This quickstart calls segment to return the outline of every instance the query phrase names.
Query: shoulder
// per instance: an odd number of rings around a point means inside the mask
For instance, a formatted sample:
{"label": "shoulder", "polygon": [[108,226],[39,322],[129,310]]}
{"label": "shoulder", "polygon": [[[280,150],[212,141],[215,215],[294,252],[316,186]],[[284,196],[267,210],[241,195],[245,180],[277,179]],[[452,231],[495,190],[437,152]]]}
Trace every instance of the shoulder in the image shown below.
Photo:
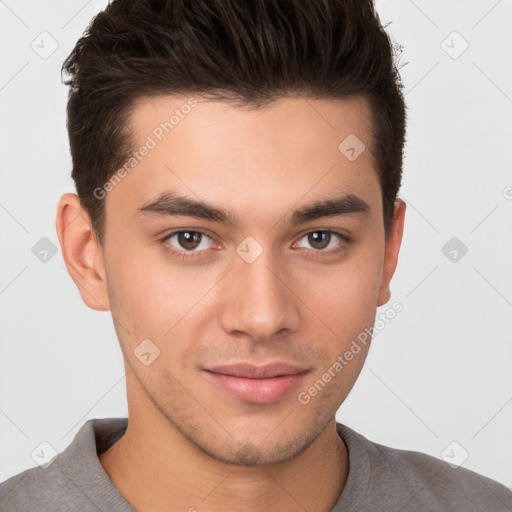
{"label": "shoulder", "polygon": [[[46,467],[33,467],[13,476],[0,484],[0,508],[2,512],[38,510],[47,510],[44,505],[51,503],[54,510],[71,510],[70,506],[75,502],[80,504],[80,498],[77,494],[77,489],[71,480],[66,478],[64,474],[59,470],[58,464],[53,463]],[[64,494],[67,498],[66,503],[62,503],[61,499]],[[63,508],[58,508],[60,503]]]}
{"label": "shoulder", "polygon": [[114,512],[124,512],[132,510],[110,480],[100,464],[97,454],[109,446],[124,433],[127,423],[127,418],[104,418],[89,420],[82,426],[69,446],[46,463],[26,470],[0,483],[0,512],[65,512],[76,511],[85,512],[103,510]]}
{"label": "shoulder", "polygon": [[381,468],[384,464],[393,469],[397,478],[403,479],[403,486],[418,491],[417,499],[424,501],[430,505],[449,506],[456,507],[464,505],[464,510],[498,511],[505,510],[512,511],[512,492],[504,486],[493,480],[461,466],[457,467],[451,466],[446,462],[429,455],[419,452],[395,449],[374,443],[373,453],[374,457],[374,467]]}
{"label": "shoulder", "polygon": [[366,458],[366,483],[368,493],[373,496],[386,495],[395,506],[401,506],[404,510],[463,510],[467,512],[491,512],[512,511],[512,491],[498,482],[463,467],[455,467],[444,461],[423,453],[392,448],[372,441],[343,425],[339,425],[339,430],[348,447],[350,456],[350,449],[360,457]]}

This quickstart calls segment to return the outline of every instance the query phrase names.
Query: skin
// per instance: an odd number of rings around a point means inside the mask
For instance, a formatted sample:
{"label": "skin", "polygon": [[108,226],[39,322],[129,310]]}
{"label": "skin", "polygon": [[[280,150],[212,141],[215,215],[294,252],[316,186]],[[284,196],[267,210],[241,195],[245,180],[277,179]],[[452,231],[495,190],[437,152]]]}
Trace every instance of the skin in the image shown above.
{"label": "skin", "polygon": [[[365,328],[373,326],[376,310],[390,299],[389,285],[396,267],[403,232],[405,202],[396,200],[394,223],[385,239],[380,186],[371,151],[370,107],[364,98],[333,100],[286,97],[255,111],[203,99],[150,153],[105,196],[106,219],[104,248],[99,245],[88,216],[75,194],[63,194],[58,206],[56,227],[66,265],[85,303],[94,310],[111,310],[125,362],[129,419],[127,433],[98,459],[122,495],[136,510],[261,511],[329,511],[336,504],[348,475],[348,451],[336,431],[335,415],[360,373],[368,349],[364,347],[307,405],[300,403],[296,395],[312,386]],[[205,378],[204,368],[238,361],[259,365],[275,361],[287,362],[309,370],[299,388],[273,403],[259,404],[233,397]],[[236,228],[194,217],[137,215],[137,209],[167,189],[206,202],[235,214],[240,222]],[[296,226],[286,222],[294,209],[331,196],[350,192],[368,203],[370,211],[312,220]],[[130,119],[135,148],[139,148],[156,126],[187,101],[187,96],[164,96],[139,102]],[[162,240],[177,228],[207,233],[193,257],[178,258],[165,249],[187,252],[177,238]],[[350,236],[350,243],[334,235],[325,252],[339,247],[339,252],[322,257],[307,235],[315,231],[333,230]],[[350,134],[355,134],[367,147],[355,161],[349,161],[337,147]],[[235,250],[250,235],[264,250],[254,262],[248,264]],[[143,339],[150,339],[161,352],[147,367],[133,353]]]}

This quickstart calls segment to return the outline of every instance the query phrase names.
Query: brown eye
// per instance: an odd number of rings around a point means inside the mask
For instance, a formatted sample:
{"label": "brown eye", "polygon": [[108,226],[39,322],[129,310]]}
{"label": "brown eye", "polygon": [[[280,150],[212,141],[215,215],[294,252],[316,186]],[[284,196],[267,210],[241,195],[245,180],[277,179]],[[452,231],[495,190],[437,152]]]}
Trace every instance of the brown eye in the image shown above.
{"label": "brown eye", "polygon": [[315,231],[308,234],[308,242],[314,249],[318,249],[320,250],[324,249],[328,246],[331,239],[331,232],[323,231]]}
{"label": "brown eye", "polygon": [[177,234],[177,240],[180,246],[185,249],[190,250],[196,249],[199,245],[201,240],[201,234],[197,232],[187,231],[183,231]]}
{"label": "brown eye", "polygon": [[294,248],[301,245],[304,247],[304,243],[310,246],[305,248],[310,250],[308,251],[316,255],[322,256],[333,255],[339,251],[344,251],[351,240],[347,236],[332,230],[314,230],[302,236],[299,241],[294,243]]}
{"label": "brown eye", "polygon": [[307,243],[315,250],[322,250],[329,249],[336,246],[340,239],[346,242],[350,241],[346,236],[336,232],[328,230],[315,230],[317,231],[312,231],[303,236],[301,239],[307,239]]}
{"label": "brown eye", "polygon": [[169,246],[169,250],[178,253],[186,254],[187,253],[198,253],[204,250],[211,248],[212,239],[207,235],[199,231],[187,230],[182,230],[178,231],[175,231],[170,234],[162,241]]}

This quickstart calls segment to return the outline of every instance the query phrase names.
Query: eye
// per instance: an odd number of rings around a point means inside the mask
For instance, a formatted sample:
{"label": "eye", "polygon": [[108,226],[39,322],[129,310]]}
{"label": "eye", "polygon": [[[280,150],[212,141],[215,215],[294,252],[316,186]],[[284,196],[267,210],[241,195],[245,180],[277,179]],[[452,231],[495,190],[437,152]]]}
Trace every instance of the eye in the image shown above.
{"label": "eye", "polygon": [[201,231],[185,230],[175,231],[166,236],[161,242],[164,242],[167,249],[171,252],[184,257],[189,255],[185,253],[194,253],[209,249],[213,241],[210,237]]}
{"label": "eye", "polygon": [[[202,231],[192,230],[178,230],[170,233],[161,241],[164,245],[165,249],[173,255],[179,258],[187,258],[201,256],[201,253],[212,248],[214,244],[212,238]],[[330,230],[315,230],[307,233],[291,246],[295,248],[300,245],[303,240],[310,245],[311,249],[305,249],[312,252],[316,257],[331,256],[345,249],[350,240],[346,235]],[[346,242],[340,245],[340,240]]]}
{"label": "eye", "polygon": [[323,252],[332,253],[341,250],[346,246],[343,243],[339,248],[340,239],[347,243],[351,240],[347,236],[337,232],[328,230],[315,230],[317,231],[312,231],[306,234],[297,242],[293,245],[295,246],[304,240],[309,244],[312,249],[317,252]]}

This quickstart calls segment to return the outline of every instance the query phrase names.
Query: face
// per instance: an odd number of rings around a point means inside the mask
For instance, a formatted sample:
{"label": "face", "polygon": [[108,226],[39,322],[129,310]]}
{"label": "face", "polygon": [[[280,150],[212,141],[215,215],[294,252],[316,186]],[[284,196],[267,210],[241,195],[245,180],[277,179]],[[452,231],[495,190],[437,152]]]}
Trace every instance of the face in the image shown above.
{"label": "face", "polygon": [[[138,154],[118,180],[104,187],[106,212],[105,245],[95,262],[104,266],[104,291],[129,372],[128,395],[130,417],[149,418],[145,411],[158,411],[173,429],[205,453],[224,462],[249,465],[275,463],[292,458],[306,448],[326,429],[360,373],[369,345],[362,345],[349,361],[343,357],[361,332],[373,325],[377,307],[387,301],[386,289],[395,267],[398,246],[387,247],[384,236],[381,191],[371,151],[370,113],[365,99],[335,100],[284,98],[263,109],[251,110],[190,97],[166,96],[140,102],[129,120]],[[341,144],[350,134],[353,151]],[[177,110],[172,127],[163,124]]]}

